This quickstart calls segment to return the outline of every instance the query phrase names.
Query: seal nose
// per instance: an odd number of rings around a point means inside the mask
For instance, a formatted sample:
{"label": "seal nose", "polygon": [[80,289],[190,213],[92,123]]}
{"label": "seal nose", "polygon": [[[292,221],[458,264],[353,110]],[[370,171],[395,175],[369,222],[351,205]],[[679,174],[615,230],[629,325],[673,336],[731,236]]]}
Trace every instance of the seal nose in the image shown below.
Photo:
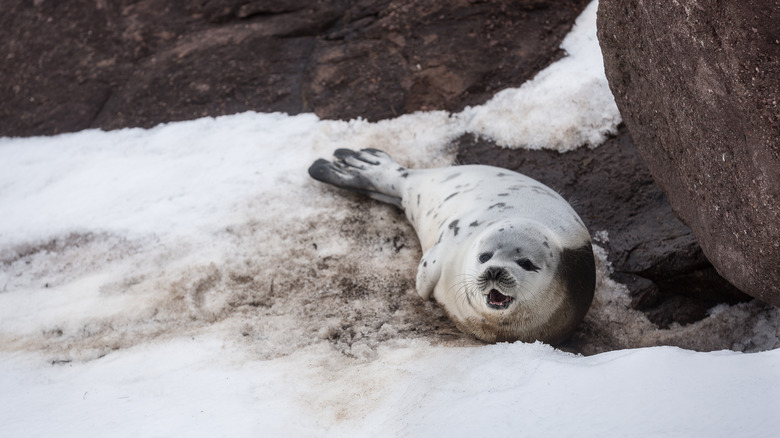
{"label": "seal nose", "polygon": [[486,279],[488,280],[492,280],[494,281],[499,279],[503,273],[504,272],[502,268],[496,267],[488,267],[485,272]]}

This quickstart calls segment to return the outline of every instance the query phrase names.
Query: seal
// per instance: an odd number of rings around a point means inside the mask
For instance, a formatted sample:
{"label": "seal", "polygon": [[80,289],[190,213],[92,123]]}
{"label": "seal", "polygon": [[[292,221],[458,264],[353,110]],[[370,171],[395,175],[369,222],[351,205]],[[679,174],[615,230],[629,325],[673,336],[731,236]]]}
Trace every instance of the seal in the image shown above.
{"label": "seal", "polygon": [[401,208],[417,233],[423,252],[416,278],[416,290],[423,299],[435,298],[460,330],[486,342],[513,341],[533,342],[537,340],[555,345],[566,340],[584,317],[592,302],[595,286],[595,262],[588,230],[573,208],[555,191],[533,179],[515,172],[491,166],[467,165],[428,169],[407,169],[379,149],[337,149],[333,161],[318,159],[309,168],[310,176],[319,181],[356,192]]}

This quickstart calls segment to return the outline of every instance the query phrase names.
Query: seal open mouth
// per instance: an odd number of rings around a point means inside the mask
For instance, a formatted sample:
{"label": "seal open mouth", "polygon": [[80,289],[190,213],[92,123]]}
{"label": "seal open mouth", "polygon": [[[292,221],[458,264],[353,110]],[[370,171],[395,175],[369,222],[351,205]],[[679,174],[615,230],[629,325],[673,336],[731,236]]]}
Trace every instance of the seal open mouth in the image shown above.
{"label": "seal open mouth", "polygon": [[496,309],[504,309],[512,302],[513,298],[505,295],[495,289],[491,289],[487,296],[487,303],[489,307]]}

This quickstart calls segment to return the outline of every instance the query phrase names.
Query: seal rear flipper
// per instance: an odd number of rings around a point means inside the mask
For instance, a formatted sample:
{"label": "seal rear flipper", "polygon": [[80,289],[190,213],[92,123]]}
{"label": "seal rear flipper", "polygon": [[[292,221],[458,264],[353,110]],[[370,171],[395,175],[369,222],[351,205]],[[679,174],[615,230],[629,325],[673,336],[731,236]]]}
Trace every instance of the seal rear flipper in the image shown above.
{"label": "seal rear flipper", "polygon": [[384,152],[374,149],[365,149],[359,152],[346,149],[338,149],[333,153],[336,159],[332,162],[324,159],[317,159],[308,170],[309,175],[316,180],[365,195],[377,200],[402,208],[400,193],[393,182],[393,178],[397,177],[398,169],[403,169]]}

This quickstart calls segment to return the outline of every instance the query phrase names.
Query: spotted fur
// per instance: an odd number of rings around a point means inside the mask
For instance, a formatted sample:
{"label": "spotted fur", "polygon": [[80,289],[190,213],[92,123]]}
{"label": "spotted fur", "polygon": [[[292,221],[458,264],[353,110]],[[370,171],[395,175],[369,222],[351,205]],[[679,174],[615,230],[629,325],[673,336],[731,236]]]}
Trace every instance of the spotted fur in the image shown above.
{"label": "spotted fur", "polygon": [[424,299],[434,297],[461,330],[487,342],[539,340],[554,344],[567,339],[586,313],[591,303],[595,286],[595,266],[589,233],[579,216],[563,198],[548,187],[524,175],[495,167],[474,165],[429,169],[408,169],[394,161],[388,154],[376,149],[357,151],[341,149],[334,152],[335,161],[318,160],[309,169],[310,175],[317,180],[360,193],[402,208],[416,231],[424,253],[418,266],[417,291]]}

